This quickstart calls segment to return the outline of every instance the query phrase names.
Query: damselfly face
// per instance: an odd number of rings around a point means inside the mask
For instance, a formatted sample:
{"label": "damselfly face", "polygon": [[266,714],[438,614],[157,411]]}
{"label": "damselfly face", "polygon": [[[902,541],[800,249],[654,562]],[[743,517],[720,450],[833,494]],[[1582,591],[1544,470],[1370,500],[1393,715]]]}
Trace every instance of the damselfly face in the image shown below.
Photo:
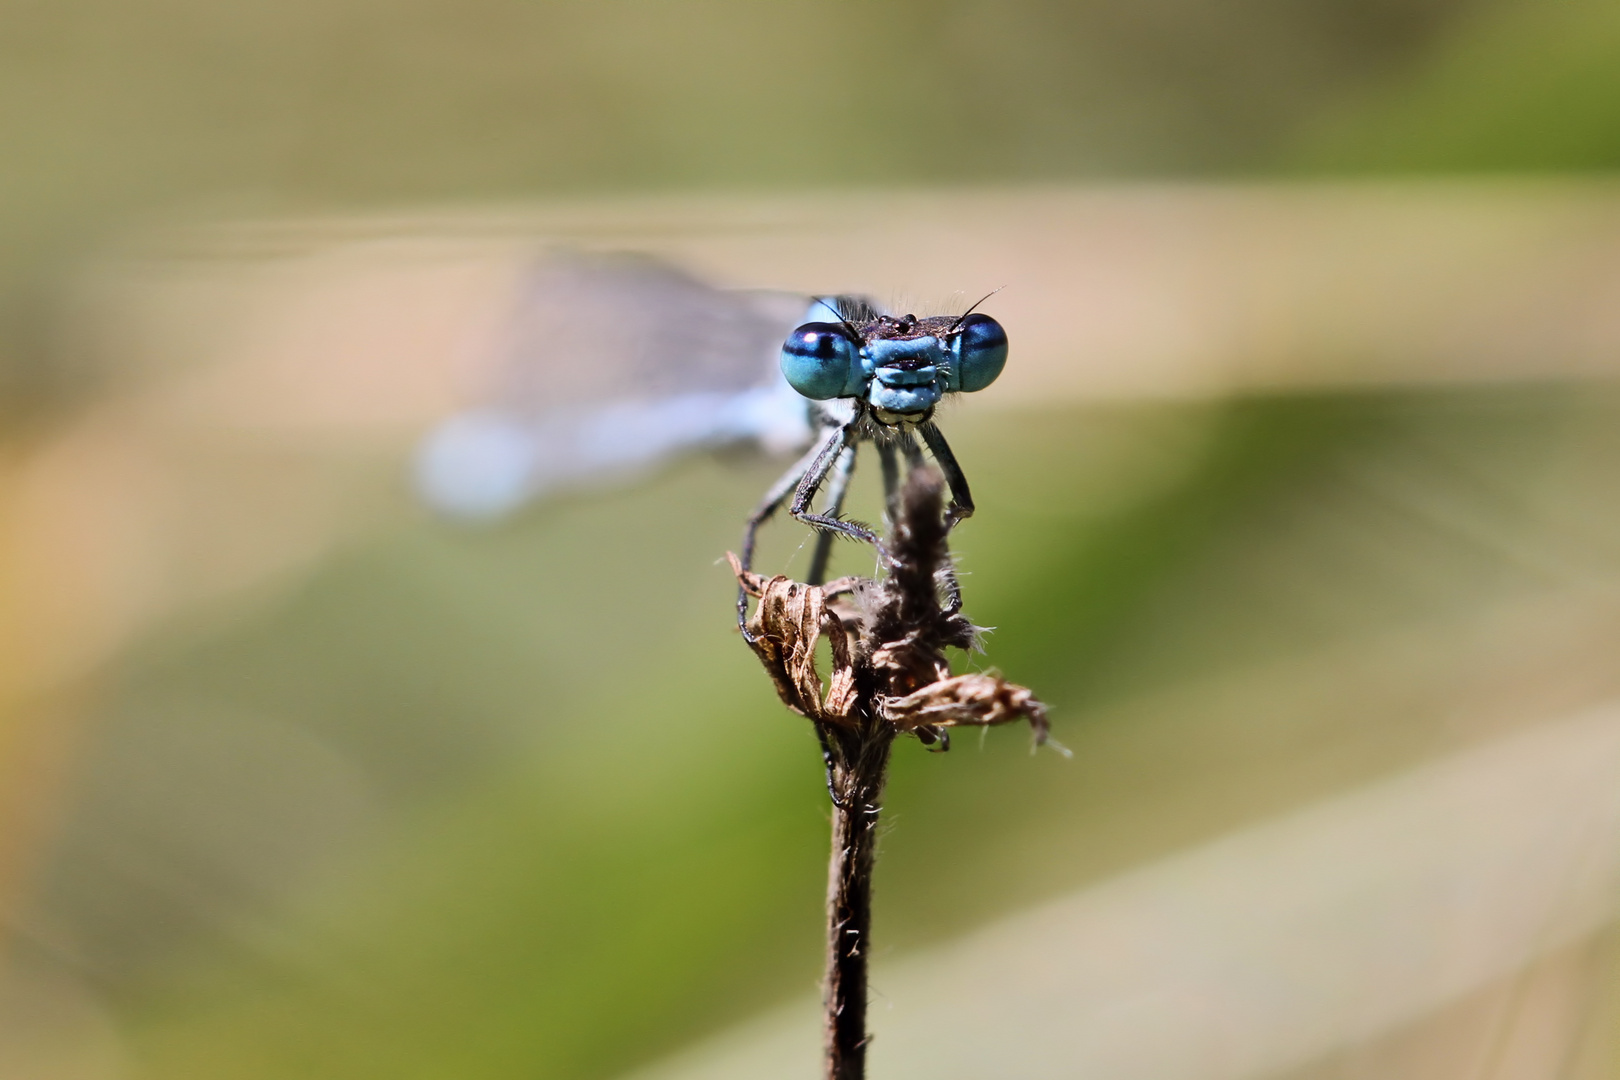
{"label": "damselfly face", "polygon": [[854,397],[883,412],[904,415],[926,414],[946,393],[977,391],[993,383],[1006,363],[1008,345],[1005,332],[999,323],[985,314],[928,317],[875,315],[855,322],[843,316],[826,300],[822,305],[841,317],[838,322],[810,322],[797,327],[782,346],[781,368],[786,381],[803,396],[817,400]]}

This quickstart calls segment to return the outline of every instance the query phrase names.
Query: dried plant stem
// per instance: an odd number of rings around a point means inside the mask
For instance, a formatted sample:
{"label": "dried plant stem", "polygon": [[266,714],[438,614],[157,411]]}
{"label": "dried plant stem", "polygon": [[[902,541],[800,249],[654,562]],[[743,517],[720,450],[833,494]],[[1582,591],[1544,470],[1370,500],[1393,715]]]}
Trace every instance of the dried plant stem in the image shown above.
{"label": "dried plant stem", "polygon": [[[886,574],[879,580],[848,579],[817,586],[752,573],[732,554],[732,566],[743,592],[760,600],[745,624],[745,638],[768,672],[784,704],[814,723],[823,745],[834,807],[828,894],[828,953],[825,988],[827,1080],[865,1080],[866,1021],[873,873],[881,800],[892,741],[905,733],[941,750],[949,748],[949,728],[1028,721],[1038,742],[1046,740],[1046,709],[1028,690],[991,674],[951,675],[945,648],[976,648],[978,632],[958,608],[947,540],[943,478],[936,469],[914,468],[901,491],[893,529],[879,550]],[[831,671],[825,681],[816,666],[816,645],[824,636],[829,644]]]}
{"label": "dried plant stem", "polygon": [[832,818],[832,842],[827,900],[828,946],[825,991],[826,1024],[825,1037],[828,1080],[861,1080],[865,1077],[867,988],[873,878],[881,797],[893,735],[886,725],[871,723],[855,730],[827,731],[829,751],[832,758],[831,783],[836,796]]}

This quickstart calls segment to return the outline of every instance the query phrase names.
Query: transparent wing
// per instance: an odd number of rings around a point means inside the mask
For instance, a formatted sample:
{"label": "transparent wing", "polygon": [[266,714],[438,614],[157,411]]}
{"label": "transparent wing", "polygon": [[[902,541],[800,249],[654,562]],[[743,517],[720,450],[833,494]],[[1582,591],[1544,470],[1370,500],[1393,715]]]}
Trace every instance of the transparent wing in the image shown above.
{"label": "transparent wing", "polygon": [[783,339],[805,316],[809,298],[788,293],[718,290],[667,264],[640,256],[571,254],[544,258],[523,277],[489,383],[474,406],[447,419],[424,439],[416,460],[417,487],[426,503],[451,517],[495,519],[551,491],[598,485],[636,474],[681,451],[752,441],[775,453],[806,445],[811,435],[807,404],[781,380],[776,361]]}

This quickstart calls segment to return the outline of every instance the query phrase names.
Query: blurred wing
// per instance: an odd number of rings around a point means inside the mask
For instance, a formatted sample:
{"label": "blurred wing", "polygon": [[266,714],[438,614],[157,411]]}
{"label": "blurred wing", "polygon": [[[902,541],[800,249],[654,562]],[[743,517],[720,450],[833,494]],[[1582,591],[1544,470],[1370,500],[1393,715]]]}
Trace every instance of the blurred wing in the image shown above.
{"label": "blurred wing", "polygon": [[781,380],[776,361],[783,339],[805,317],[807,298],[786,293],[717,290],[671,266],[642,257],[570,255],[545,259],[524,277],[491,383],[478,404],[448,419],[426,437],[416,457],[417,488],[428,505],[452,517],[496,519],[549,492],[601,484],[629,476],[685,450],[753,441],[776,453],[806,444],[811,434],[806,402]]}

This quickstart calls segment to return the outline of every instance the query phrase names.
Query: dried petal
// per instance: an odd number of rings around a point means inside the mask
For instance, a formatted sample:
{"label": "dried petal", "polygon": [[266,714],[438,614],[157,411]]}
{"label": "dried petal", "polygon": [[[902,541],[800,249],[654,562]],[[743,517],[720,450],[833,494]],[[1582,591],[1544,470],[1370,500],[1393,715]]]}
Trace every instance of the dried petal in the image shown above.
{"label": "dried petal", "polygon": [[[859,703],[848,632],[839,618],[827,610],[826,589],[790,580],[784,576],[766,577],[742,570],[735,554],[727,554],[740,584],[748,594],[760,600],[747,622],[751,645],[772,679],[779,696],[789,708],[816,721],[845,722]],[[823,633],[828,637],[832,655],[831,687],[825,691],[815,663],[816,646]]]}
{"label": "dried petal", "polygon": [[879,699],[879,709],[885,719],[904,730],[912,731],[923,727],[990,726],[1023,719],[1029,722],[1038,742],[1045,742],[1048,730],[1045,706],[1027,688],[1010,683],[996,675],[973,673],[940,680],[905,696]]}

